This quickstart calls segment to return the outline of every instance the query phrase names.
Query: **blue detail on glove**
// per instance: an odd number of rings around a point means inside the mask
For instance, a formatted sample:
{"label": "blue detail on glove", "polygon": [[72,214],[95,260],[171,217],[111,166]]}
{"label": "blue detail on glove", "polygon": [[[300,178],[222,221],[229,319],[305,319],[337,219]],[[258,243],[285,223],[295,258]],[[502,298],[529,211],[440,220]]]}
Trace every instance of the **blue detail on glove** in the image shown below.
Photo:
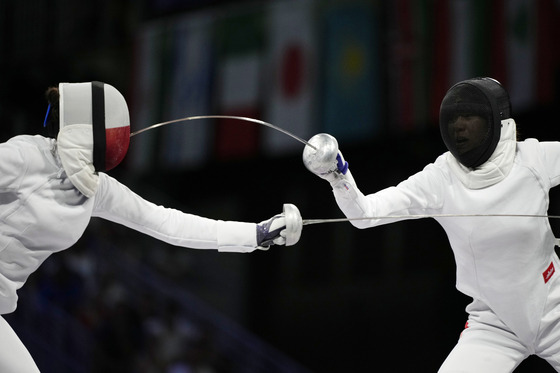
{"label": "blue detail on glove", "polygon": [[257,240],[257,246],[268,247],[274,244],[274,240],[279,237],[282,230],[286,228],[286,226],[282,226],[272,231],[270,229],[274,220],[278,219],[282,215],[277,215],[265,222],[260,224],[257,224],[256,228]]}
{"label": "blue detail on glove", "polygon": [[348,169],[348,162],[344,161],[344,163],[340,154],[337,154],[337,158],[336,156],[337,162],[337,167],[340,172],[344,175],[347,173]]}

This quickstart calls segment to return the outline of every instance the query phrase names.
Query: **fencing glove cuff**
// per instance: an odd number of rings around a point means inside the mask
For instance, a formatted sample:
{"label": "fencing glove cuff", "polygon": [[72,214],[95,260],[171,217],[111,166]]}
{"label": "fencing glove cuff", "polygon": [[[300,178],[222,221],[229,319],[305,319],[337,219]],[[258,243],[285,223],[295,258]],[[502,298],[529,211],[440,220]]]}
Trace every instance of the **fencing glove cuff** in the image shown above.
{"label": "fencing glove cuff", "polygon": [[260,223],[256,225],[256,232],[258,249],[264,250],[268,250],[271,245],[285,245],[286,243],[285,234],[286,236],[286,222],[284,214],[278,214],[271,218]]}

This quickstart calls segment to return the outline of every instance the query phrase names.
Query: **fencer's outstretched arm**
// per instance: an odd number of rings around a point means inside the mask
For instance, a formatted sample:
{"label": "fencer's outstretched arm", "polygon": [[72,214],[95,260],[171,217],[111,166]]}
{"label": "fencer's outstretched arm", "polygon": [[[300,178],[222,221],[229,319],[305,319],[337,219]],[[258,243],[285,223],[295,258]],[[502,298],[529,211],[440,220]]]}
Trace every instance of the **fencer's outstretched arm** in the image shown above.
{"label": "fencer's outstretched arm", "polygon": [[284,245],[286,222],[283,214],[279,214],[258,224],[242,222],[216,220],[185,213],[181,211],[157,205],[142,198],[113,178],[104,173],[99,173],[100,179],[99,187],[95,197],[95,207],[92,215],[118,223],[166,242],[173,245],[199,249],[215,249],[225,252],[251,252],[257,249],[266,250],[272,245]]}
{"label": "fencer's outstretched arm", "polygon": [[404,216],[399,218],[391,218],[356,220],[349,221],[357,228],[365,228],[406,219],[410,216],[437,212],[442,205],[442,201],[437,199],[438,193],[433,192],[442,185],[442,175],[438,167],[433,164],[394,187],[390,187],[365,196],[359,189],[346,161],[338,148],[338,144],[335,138],[327,134],[319,134],[312,137],[308,142],[317,148],[306,146],[303,153],[303,163],[313,173],[329,182],[338,205],[347,218],[361,218],[395,216]]}

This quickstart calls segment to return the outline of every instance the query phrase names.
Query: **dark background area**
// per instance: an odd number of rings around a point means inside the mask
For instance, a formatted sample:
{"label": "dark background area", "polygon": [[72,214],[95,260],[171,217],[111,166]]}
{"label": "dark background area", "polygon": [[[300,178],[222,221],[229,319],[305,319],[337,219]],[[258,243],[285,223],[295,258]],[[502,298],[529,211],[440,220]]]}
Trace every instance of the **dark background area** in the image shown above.
{"label": "dark background area", "polygon": [[[282,355],[311,372],[366,371],[435,372],[457,341],[466,321],[465,307],[470,300],[455,290],[455,263],[444,232],[432,219],[422,219],[358,231],[347,223],[305,226],[298,244],[245,254],[228,254],[171,247],[109,222],[94,221],[77,246],[50,258],[21,291],[18,311],[6,317],[16,329],[44,371],[147,372],[134,351],[147,356],[153,341],[140,342],[136,335],[148,322],[149,316],[168,306],[155,302],[146,307],[147,299],[158,299],[162,286],[138,285],[143,290],[133,290],[135,276],[149,284],[151,270],[166,281],[162,288],[183,290],[210,309]],[[458,64],[449,57],[446,69],[438,58],[422,68],[424,47],[436,56],[440,47],[450,54],[462,38],[446,40],[451,44],[443,49],[441,33],[423,39],[395,37],[395,19],[402,23],[400,30],[406,30],[407,20],[392,16],[424,11],[435,14],[448,8],[447,3],[475,7],[467,23],[483,21],[491,32],[508,8],[507,1],[434,1],[354,1],[373,8],[378,16],[375,34],[377,38],[375,85],[380,91],[370,97],[381,109],[373,114],[379,129],[357,137],[339,136],[339,144],[361,190],[367,193],[391,186],[418,171],[445,151],[431,102],[438,102],[456,77],[494,76],[508,85],[531,76],[529,87],[535,92],[514,111],[520,137],[556,141],[560,136],[557,109],[560,104],[560,58],[554,43],[542,46],[543,40],[558,41],[559,1],[518,2],[534,10],[528,26],[537,40],[528,53],[536,59],[521,76],[501,69],[528,57],[508,50],[494,34],[472,40],[489,42],[467,49],[485,61],[452,75],[449,66]],[[148,25],[216,11],[224,17],[251,9],[260,9],[273,1],[62,1],[4,1],[0,2],[0,109],[2,142],[15,135],[40,133],[46,106],[43,95],[46,87],[59,83],[98,80],[109,83],[121,91],[129,103],[133,131],[160,121],[175,119],[162,112],[147,118],[141,116],[138,36]],[[166,167],[155,161],[140,168],[130,159],[144,152],[155,159],[165,150],[165,143],[146,149],[132,137],[128,158],[110,174],[150,201],[216,219],[259,222],[281,211],[283,203],[295,203],[304,219],[342,217],[327,183],[306,171],[300,158],[303,147],[274,156],[260,141],[252,151],[237,157],[222,157],[209,147],[204,161],[196,166]],[[49,348],[52,329],[43,334],[32,323],[36,305],[69,315],[62,323],[76,322],[85,326],[90,361],[78,370],[71,363],[55,370]],[[325,103],[319,93],[307,134],[325,131]],[[315,60],[317,92],[327,91],[328,57]],[[531,356],[515,372],[548,372],[553,370],[544,362]],[[148,101],[166,101],[166,85],[147,85]],[[425,115],[400,116],[419,97],[426,101]],[[360,113],[348,113],[347,121],[334,128],[338,134],[361,119]],[[409,76],[396,68],[395,55],[403,57],[415,72]],[[550,215],[560,214],[558,191],[551,192]],[[107,299],[113,299],[116,288],[128,295],[117,297],[119,307],[109,308]],[[207,114],[218,114],[219,108],[211,99]],[[122,340],[111,334],[129,324]],[[180,309],[188,315],[190,300],[183,299]],[[169,72],[165,67],[152,71],[154,78]],[[262,367],[252,371],[273,372],[280,368]],[[192,352],[203,347],[187,345],[193,367]],[[331,1],[314,1],[319,7],[338,3]],[[221,365],[214,364],[212,372],[229,371]],[[172,372],[168,365],[151,371]],[[560,233],[557,221],[551,220],[554,231]],[[73,351],[59,351],[61,356],[71,356]],[[125,268],[129,262],[145,266]],[[410,86],[414,93],[400,90]],[[216,334],[231,332],[218,328]],[[211,121],[199,126],[216,126]],[[322,47],[328,42],[318,37]]]}

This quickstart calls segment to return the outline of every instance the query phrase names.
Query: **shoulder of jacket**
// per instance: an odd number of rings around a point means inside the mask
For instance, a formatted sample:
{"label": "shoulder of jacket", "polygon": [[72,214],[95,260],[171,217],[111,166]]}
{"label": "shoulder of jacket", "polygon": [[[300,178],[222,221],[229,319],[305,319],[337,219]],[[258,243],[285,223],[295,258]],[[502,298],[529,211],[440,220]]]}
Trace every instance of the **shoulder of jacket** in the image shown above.
{"label": "shoulder of jacket", "polygon": [[[518,161],[524,159],[527,155],[532,154],[528,157],[534,157],[535,153],[540,153],[542,150],[541,142],[538,140],[533,138],[529,138],[522,141],[517,141],[517,151],[516,158]],[[560,148],[560,142],[559,145]]]}
{"label": "shoulder of jacket", "polygon": [[522,141],[518,141],[517,144],[518,147],[534,146],[538,146],[540,143],[541,142],[537,139],[533,138],[528,138]]}
{"label": "shoulder of jacket", "polygon": [[51,148],[54,145],[55,141],[54,139],[48,138],[38,135],[19,135],[9,139],[5,144],[14,145],[25,147],[47,148]]}
{"label": "shoulder of jacket", "polygon": [[437,157],[435,161],[432,163],[426,166],[427,169],[429,167],[437,169],[442,173],[445,174],[448,174],[450,170],[449,167],[449,157],[453,157],[450,152],[446,152]]}

